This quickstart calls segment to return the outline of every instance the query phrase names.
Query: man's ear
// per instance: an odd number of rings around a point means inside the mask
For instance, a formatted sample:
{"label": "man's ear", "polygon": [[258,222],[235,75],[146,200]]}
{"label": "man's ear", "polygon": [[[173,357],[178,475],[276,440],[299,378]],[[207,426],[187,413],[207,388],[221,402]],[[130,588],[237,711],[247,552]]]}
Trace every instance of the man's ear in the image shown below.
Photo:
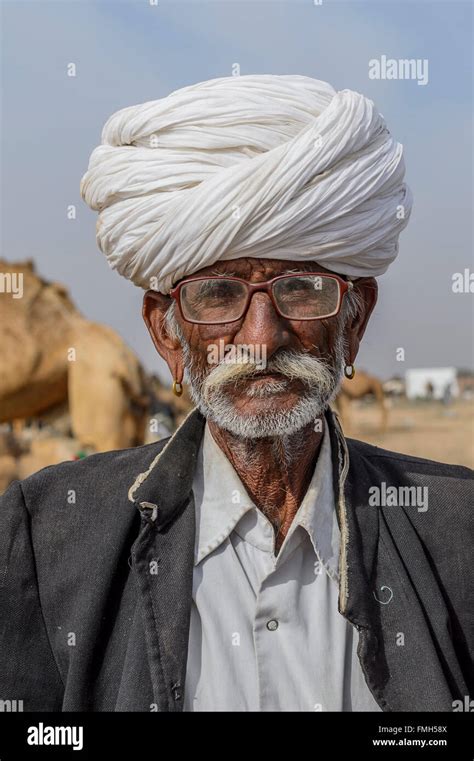
{"label": "man's ear", "polygon": [[144,295],[142,311],[142,315],[155,347],[158,352],[168,365],[174,380],[181,383],[183,378],[184,368],[181,344],[178,338],[170,333],[169,329],[166,323],[166,314],[172,303],[171,298],[163,294],[149,289]]}
{"label": "man's ear", "polygon": [[348,322],[345,329],[348,345],[349,356],[346,358],[347,364],[353,364],[358,353],[359,347],[371,314],[376,304],[378,295],[378,286],[375,278],[370,277],[368,278],[361,278],[353,283],[355,292],[359,298],[360,306],[355,317]]}

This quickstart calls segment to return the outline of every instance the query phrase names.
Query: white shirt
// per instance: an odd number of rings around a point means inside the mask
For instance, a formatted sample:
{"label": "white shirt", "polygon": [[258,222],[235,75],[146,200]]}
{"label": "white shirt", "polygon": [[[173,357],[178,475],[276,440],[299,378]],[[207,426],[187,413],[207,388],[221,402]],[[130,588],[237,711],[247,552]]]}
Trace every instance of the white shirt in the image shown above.
{"label": "white shirt", "polygon": [[338,563],[340,538],[334,503],[330,439],[326,421],[324,435],[312,480],[277,556],[274,552],[274,530],[270,522],[251,500],[232,465],[215,442],[206,423],[193,486],[196,514],[195,565],[184,707],[185,711],[381,711],[367,686],[357,656],[358,632],[338,611]]}

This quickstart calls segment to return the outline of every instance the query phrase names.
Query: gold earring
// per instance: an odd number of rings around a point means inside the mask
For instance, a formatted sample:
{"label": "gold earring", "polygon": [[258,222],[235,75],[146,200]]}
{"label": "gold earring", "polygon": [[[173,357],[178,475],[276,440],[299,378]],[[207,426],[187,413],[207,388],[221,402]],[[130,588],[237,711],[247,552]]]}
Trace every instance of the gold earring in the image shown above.
{"label": "gold earring", "polygon": [[350,364],[345,366],[344,374],[347,379],[353,379],[355,375],[355,369],[354,365]]}
{"label": "gold earring", "polygon": [[183,392],[183,388],[182,383],[178,382],[179,381],[174,380],[172,385],[172,389],[173,393],[177,396],[181,396]]}

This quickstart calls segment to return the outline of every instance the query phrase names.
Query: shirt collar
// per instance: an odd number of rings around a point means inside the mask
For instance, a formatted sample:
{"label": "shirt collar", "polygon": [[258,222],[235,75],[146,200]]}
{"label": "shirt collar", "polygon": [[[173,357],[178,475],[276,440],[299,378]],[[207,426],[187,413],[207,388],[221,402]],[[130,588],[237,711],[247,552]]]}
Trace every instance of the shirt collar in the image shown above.
{"label": "shirt collar", "polygon": [[[193,487],[196,511],[195,566],[225,541],[246,513],[257,509],[232,465],[213,438],[207,423],[197,461],[197,466]],[[301,526],[308,534],[318,559],[333,579],[338,581],[339,529],[335,512],[330,438],[327,423],[324,416],[324,433],[315,469],[307,491],[293,521],[285,541],[291,536],[297,526]],[[242,529],[248,522],[250,532],[253,522],[246,519],[241,524]]]}
{"label": "shirt collar", "polygon": [[193,488],[196,512],[195,565],[219,546],[230,535],[237,523],[245,513],[255,507],[236,471],[213,438],[207,422],[198,456]]}
{"label": "shirt collar", "polygon": [[320,448],[316,465],[311,481],[301,504],[294,518],[290,531],[299,526],[305,529],[310,537],[316,555],[331,577],[338,581],[338,564],[340,541],[340,534],[335,507],[335,503],[333,483],[333,473],[330,436],[327,422],[324,416],[324,433]]}

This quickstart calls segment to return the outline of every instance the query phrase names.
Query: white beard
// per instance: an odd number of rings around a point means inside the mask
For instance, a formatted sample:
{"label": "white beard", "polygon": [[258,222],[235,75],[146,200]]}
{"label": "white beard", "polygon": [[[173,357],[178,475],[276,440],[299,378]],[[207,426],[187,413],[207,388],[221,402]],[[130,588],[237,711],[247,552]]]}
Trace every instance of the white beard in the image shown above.
{"label": "white beard", "polygon": [[[266,372],[279,372],[289,380],[271,380],[261,386],[245,385],[245,379],[261,375],[261,367],[250,361],[243,363],[233,364],[223,361],[207,373],[198,367],[192,356],[190,348],[177,324],[176,331],[183,348],[184,361],[192,399],[205,418],[214,422],[221,428],[243,439],[270,437],[288,437],[320,418],[337,392],[343,375],[344,361],[344,348],[343,331],[339,329],[332,361],[323,360],[306,353],[281,349],[268,360]],[[250,398],[270,399],[275,396],[275,407],[258,414],[246,414],[237,410],[228,389],[240,382],[243,394]],[[306,391],[290,409],[279,409],[277,394],[285,389],[292,379],[298,378],[303,382]]]}

